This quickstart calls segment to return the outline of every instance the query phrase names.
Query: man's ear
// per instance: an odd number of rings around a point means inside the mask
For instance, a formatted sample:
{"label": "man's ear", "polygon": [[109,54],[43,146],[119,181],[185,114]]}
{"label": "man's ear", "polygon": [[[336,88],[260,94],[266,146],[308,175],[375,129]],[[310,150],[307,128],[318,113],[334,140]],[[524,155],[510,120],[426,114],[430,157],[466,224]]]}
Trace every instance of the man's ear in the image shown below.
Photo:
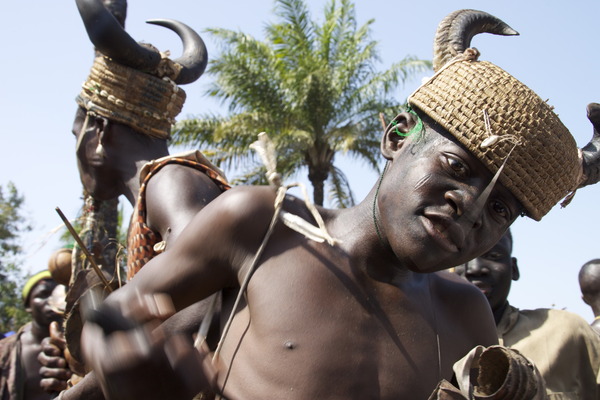
{"label": "man's ear", "polygon": [[390,161],[393,157],[395,152],[401,148],[405,142],[407,135],[418,122],[416,116],[411,113],[403,112],[396,116],[387,127],[383,135],[381,142],[381,152],[384,157]]}
{"label": "man's ear", "polygon": [[520,272],[517,263],[517,258],[513,257],[511,258],[512,270],[512,280],[517,281],[520,277]]}
{"label": "man's ear", "polygon": [[582,294],[581,299],[582,297],[583,302],[588,305],[591,306],[591,302],[588,298],[587,296]]}

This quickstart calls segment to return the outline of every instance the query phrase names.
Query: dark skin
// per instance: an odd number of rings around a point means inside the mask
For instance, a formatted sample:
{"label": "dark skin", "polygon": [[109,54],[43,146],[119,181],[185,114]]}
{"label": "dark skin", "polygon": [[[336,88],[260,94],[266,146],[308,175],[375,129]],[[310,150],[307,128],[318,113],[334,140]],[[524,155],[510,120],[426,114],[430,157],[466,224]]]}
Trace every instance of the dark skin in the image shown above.
{"label": "dark skin", "polygon": [[583,301],[592,308],[595,318],[591,325],[596,331],[600,333],[600,307],[600,259],[594,259],[585,263],[582,267],[579,273],[579,282]]}
{"label": "dark skin", "polygon": [[[72,131],[77,141],[76,152],[81,181],[87,191],[96,199],[107,200],[123,195],[134,206],[140,187],[139,177],[142,167],[149,161],[169,155],[166,140],[151,138],[135,131],[126,125],[114,122],[100,116],[90,117],[84,131],[86,112],[80,106],[76,112]],[[146,189],[147,225],[166,241],[168,249],[193,216],[222,192],[207,175],[197,170],[185,166],[172,164],[164,167],[149,181]],[[166,328],[171,331],[188,333],[197,330],[207,309],[207,302],[200,302],[190,306],[167,323]],[[85,398],[90,400],[103,398],[92,372],[73,388],[64,393],[63,399]],[[55,355],[65,348],[64,343],[57,343],[55,337],[55,344],[47,349],[48,355]],[[97,153],[98,143],[102,145],[104,156]]]}
{"label": "dark skin", "polygon": [[[57,284],[53,279],[45,279],[37,283],[31,290],[26,311],[30,313],[32,317],[32,322],[20,338],[22,351],[21,356],[25,377],[24,399],[29,400],[46,400],[52,397],[50,392],[59,391],[68,377],[69,373],[65,366],[53,368],[53,371],[47,371],[38,360],[44,338],[49,337],[49,327],[51,323],[60,320],[60,316],[53,311],[48,303],[49,298]],[[56,380],[56,386],[46,385],[41,385],[42,378],[44,374],[52,375]]]}
{"label": "dark skin", "polygon": [[487,298],[493,313],[496,324],[499,322],[508,304],[508,297],[511,287],[512,281],[518,280],[520,276],[516,258],[511,256],[512,252],[512,236],[507,232],[496,245],[493,246],[489,251],[478,257],[466,263],[455,268],[455,272],[459,275],[465,278],[479,288]]}
{"label": "dark skin", "polygon": [[[439,380],[452,378],[452,365],[477,344],[488,346],[497,343],[494,323],[486,299],[475,287],[448,273],[436,271],[465,262],[490,248],[520,213],[522,207],[504,187],[497,185],[483,208],[468,225],[461,219],[491,180],[492,174],[473,156],[444,133],[428,127],[424,144],[388,131],[382,139],[382,154],[390,163],[376,199],[381,238],[376,234],[372,211],[376,188],[357,207],[337,210],[319,209],[331,236],[344,240],[335,246],[311,241],[278,222],[249,284],[246,295],[247,303],[236,315],[218,360],[211,365],[204,351],[181,344],[174,353],[172,339],[161,339],[160,330],[131,331],[105,335],[95,323],[84,326],[84,351],[102,381],[104,390],[114,399],[127,398],[109,384],[117,375],[127,382],[126,394],[154,398],[169,398],[170,387],[149,387],[149,371],[130,367],[143,364],[146,346],[155,351],[164,345],[181,380],[170,382],[180,388],[184,382],[193,382],[188,394],[196,393],[207,380],[227,398],[346,399],[372,399],[427,398]],[[273,216],[275,193],[270,187],[240,187],[229,190],[198,213],[173,246],[173,250],[151,260],[130,284],[107,298],[106,305],[140,321],[158,316],[145,304],[140,305],[140,297],[166,295],[178,310],[221,289],[240,286]],[[314,223],[302,201],[287,195],[282,208]],[[397,120],[399,129],[407,133],[417,122],[411,114],[404,113]],[[171,265],[174,272],[157,281],[154,274],[166,265]],[[193,360],[184,369],[178,360]],[[158,377],[170,367],[154,370]]]}

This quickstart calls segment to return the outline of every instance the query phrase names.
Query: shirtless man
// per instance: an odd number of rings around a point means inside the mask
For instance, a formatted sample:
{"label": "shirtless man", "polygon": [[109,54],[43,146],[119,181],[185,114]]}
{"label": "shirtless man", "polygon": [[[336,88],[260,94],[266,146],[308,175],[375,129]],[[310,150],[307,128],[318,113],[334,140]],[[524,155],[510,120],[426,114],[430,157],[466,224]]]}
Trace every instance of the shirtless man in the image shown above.
{"label": "shirtless man", "polygon": [[26,309],[31,315],[32,321],[21,327],[16,334],[0,340],[0,398],[4,400],[20,399],[27,400],[45,400],[53,398],[56,393],[65,388],[70,371],[66,367],[66,363],[54,366],[50,372],[48,367],[43,370],[47,378],[53,376],[52,380],[46,379],[47,386],[42,387],[41,383],[42,375],[42,366],[38,360],[38,355],[41,351],[43,339],[49,336],[49,326],[54,321],[60,321],[62,316],[53,311],[48,301],[57,283],[52,279],[49,271],[45,270],[33,275],[26,283],[23,290],[23,299]]}
{"label": "shirtless man", "polygon": [[578,277],[583,301],[591,307],[595,317],[591,325],[600,334],[600,259],[592,259],[584,264],[581,268]]}
{"label": "shirtless man", "polygon": [[[388,163],[382,176],[362,203],[352,208],[339,210],[318,209],[333,244],[309,240],[276,217],[272,232],[269,227],[277,211],[273,187],[235,187],[217,198],[195,216],[170,249],[149,262],[128,285],[108,297],[98,313],[118,322],[120,314],[128,321],[151,322],[143,328],[109,330],[101,320],[84,325],[84,350],[109,399],[142,398],[189,398],[207,384],[227,399],[426,399],[440,380],[452,378],[452,365],[474,346],[497,344],[493,317],[483,294],[470,284],[441,271],[449,265],[459,265],[491,248],[519,215],[525,214],[539,221],[560,199],[580,185],[581,166],[574,140],[548,105],[528,88],[493,64],[474,60],[478,53],[464,45],[456,59],[443,58],[436,75],[408,97],[412,110],[400,113],[387,128],[381,140],[381,153]],[[163,335],[153,319],[169,315],[164,299],[171,299],[176,311],[223,288],[241,287],[245,302],[235,314],[230,329],[225,331],[220,350],[211,363],[203,346],[198,352],[182,338]],[[316,225],[314,216],[296,197],[284,196],[282,210]],[[465,24],[477,23],[478,18],[460,18]],[[167,266],[176,273],[162,274]]]}

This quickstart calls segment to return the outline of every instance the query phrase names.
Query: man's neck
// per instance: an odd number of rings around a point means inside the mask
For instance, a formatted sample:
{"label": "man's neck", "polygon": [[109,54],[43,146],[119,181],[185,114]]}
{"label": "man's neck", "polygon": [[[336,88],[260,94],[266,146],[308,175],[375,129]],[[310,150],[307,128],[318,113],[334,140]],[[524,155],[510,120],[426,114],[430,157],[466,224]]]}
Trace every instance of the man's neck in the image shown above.
{"label": "man's neck", "polygon": [[32,336],[37,342],[41,342],[44,338],[49,336],[49,327],[46,325],[41,325],[35,321],[32,321],[31,326],[30,332]]}
{"label": "man's neck", "polygon": [[498,325],[503,315],[509,304],[508,301],[505,301],[502,305],[494,309],[493,308],[493,313],[496,325]]}

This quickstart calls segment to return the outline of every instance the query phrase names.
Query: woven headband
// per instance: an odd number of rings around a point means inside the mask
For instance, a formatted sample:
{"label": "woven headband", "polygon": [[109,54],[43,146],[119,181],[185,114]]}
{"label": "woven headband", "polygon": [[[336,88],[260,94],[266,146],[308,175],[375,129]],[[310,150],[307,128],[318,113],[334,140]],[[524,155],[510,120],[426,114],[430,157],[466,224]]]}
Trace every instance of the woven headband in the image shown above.
{"label": "woven headband", "polygon": [[49,279],[53,279],[51,274],[49,270],[44,270],[35,274],[30,278],[28,280],[25,284],[22,291],[22,298],[25,306],[28,306],[29,297],[34,287],[41,281]]}
{"label": "woven headband", "polygon": [[180,88],[168,77],[171,73],[170,68],[165,67],[164,77],[160,78],[117,63],[106,57],[97,57],[88,78],[84,83],[82,92],[77,96],[76,101],[81,107],[114,121],[124,124],[144,134],[161,139],[169,139],[171,127],[175,122],[175,117],[180,113],[186,97],[185,92]]}

